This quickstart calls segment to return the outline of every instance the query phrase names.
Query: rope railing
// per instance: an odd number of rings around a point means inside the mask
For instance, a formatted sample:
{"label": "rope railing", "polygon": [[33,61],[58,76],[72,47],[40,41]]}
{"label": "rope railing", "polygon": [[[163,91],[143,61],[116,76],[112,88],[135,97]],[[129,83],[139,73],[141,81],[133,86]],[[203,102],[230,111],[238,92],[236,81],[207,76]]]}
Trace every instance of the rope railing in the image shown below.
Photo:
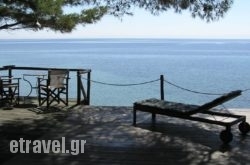
{"label": "rope railing", "polygon": [[242,90],[242,92],[246,92],[250,91],[250,88]]}
{"label": "rope railing", "polygon": [[169,84],[173,86],[182,90],[183,90],[193,93],[207,95],[224,95],[221,93],[214,93],[202,92],[193,90],[186,88],[183,87],[175,84],[169,81],[165,80],[164,81],[164,82]]}
{"label": "rope railing", "polygon": [[[226,93],[215,93],[205,92],[189,89],[182,86],[176,84],[167,80],[165,80],[163,75],[161,75],[160,78],[153,80],[137,83],[130,83],[126,84],[112,83],[105,82],[93,80],[90,80],[91,82],[103,85],[114,86],[124,87],[129,86],[135,86],[148,84],[153,83],[159,81],[160,81],[160,84],[161,98],[162,99],[164,100],[164,83],[166,83],[179,89],[189,92],[197,94],[208,95],[215,95],[220,96],[218,95],[223,95]],[[242,90],[242,92],[245,92],[250,91],[250,87],[249,89]],[[87,80],[89,79],[82,77],[82,79]]]}
{"label": "rope railing", "polygon": [[[116,86],[124,86],[122,87],[129,86],[134,86],[143,85],[159,81],[161,79],[157,79],[153,80],[144,82],[136,83],[124,84],[110,83],[93,80],[90,80],[91,82],[103,85]],[[89,80],[87,78],[83,78],[82,76],[82,79]]]}

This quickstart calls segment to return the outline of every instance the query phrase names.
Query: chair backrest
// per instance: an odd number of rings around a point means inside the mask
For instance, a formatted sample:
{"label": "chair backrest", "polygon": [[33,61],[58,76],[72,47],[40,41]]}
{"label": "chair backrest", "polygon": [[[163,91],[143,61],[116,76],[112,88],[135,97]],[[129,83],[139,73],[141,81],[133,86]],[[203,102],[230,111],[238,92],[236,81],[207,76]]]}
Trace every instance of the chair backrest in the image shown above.
{"label": "chair backrest", "polygon": [[49,70],[49,86],[52,87],[57,88],[61,88],[65,87],[65,84],[68,83],[64,81],[67,80],[69,76],[69,71],[67,70]]}

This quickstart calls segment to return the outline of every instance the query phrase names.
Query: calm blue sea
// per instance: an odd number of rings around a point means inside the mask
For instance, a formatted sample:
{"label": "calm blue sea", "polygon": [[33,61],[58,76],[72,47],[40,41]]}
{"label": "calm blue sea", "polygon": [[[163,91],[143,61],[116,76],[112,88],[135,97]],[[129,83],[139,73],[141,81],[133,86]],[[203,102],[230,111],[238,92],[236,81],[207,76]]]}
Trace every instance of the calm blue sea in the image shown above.
{"label": "calm blue sea", "polygon": [[[82,68],[92,69],[92,80],[110,83],[125,84],[138,83],[158,79],[162,73],[168,81],[192,90],[211,93],[225,93],[234,90],[240,89],[242,90],[250,88],[250,40],[202,40],[176,39],[73,39],[61,40],[0,40],[0,66],[8,65],[25,66]],[[102,84],[92,83],[91,90],[91,105],[127,105],[131,106],[137,100],[154,97],[160,98],[159,86],[159,82],[138,86],[121,87],[101,85]],[[191,93],[174,87],[165,83],[165,96],[166,100],[195,104],[202,104],[216,97]],[[228,107],[250,108],[250,90],[228,104],[224,104]],[[70,97],[75,97],[75,75],[71,73],[71,78]],[[28,95],[28,86],[26,82],[22,81],[21,95]],[[34,91],[31,95],[37,95]],[[22,75],[17,76],[22,77]]]}

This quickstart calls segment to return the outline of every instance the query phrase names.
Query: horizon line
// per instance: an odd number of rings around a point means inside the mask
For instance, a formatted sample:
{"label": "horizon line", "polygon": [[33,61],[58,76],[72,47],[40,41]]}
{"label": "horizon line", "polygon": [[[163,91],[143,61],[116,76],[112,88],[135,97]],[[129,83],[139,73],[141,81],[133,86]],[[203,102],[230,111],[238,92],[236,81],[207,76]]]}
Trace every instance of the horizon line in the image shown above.
{"label": "horizon line", "polygon": [[68,38],[63,38],[59,37],[57,38],[15,38],[0,38],[0,40],[92,40],[90,39],[96,40],[100,39],[101,40],[120,39],[129,40],[141,40],[139,39],[145,40],[149,39],[154,40],[250,40],[250,38],[167,38],[161,37],[163,38],[157,37],[92,37],[80,38],[76,37]]}

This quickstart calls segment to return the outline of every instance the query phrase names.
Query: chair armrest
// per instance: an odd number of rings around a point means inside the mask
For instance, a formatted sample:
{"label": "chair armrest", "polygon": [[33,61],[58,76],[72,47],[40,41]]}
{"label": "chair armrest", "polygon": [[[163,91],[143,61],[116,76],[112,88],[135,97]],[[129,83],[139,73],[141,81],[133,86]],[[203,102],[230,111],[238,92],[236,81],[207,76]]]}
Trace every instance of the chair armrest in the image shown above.
{"label": "chair armrest", "polygon": [[[14,79],[16,83],[19,83],[19,81],[21,78],[14,77],[2,76],[1,76],[0,80],[4,83],[8,83],[13,84],[14,83],[13,81]],[[3,77],[4,77],[4,78],[3,79]]]}
{"label": "chair armrest", "polygon": [[37,83],[38,87],[37,85],[38,89],[40,87],[47,87],[48,85],[48,79],[46,78],[38,77],[37,80],[38,85]]}

